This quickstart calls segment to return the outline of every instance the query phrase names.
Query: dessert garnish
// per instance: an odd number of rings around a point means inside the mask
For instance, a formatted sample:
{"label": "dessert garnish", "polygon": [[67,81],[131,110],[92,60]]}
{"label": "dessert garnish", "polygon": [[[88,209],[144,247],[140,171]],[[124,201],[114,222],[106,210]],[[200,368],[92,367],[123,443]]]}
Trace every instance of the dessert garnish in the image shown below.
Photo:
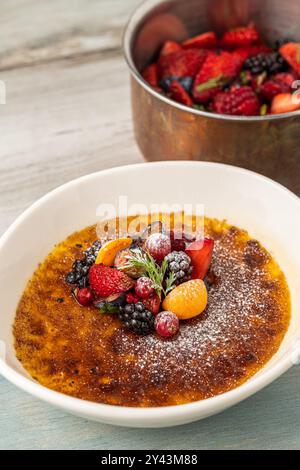
{"label": "dessert garnish", "polygon": [[188,39],[181,43],[168,39],[162,46],[158,56],[157,61],[147,66],[142,73],[143,79],[157,91],[186,106],[210,112],[231,115],[249,116],[282,113],[300,109],[300,101],[292,94],[295,90],[294,82],[300,78],[300,43],[283,40],[276,41],[273,46],[265,43],[255,26],[251,23],[247,26],[239,27],[228,30],[219,38],[214,31],[209,31]]}
{"label": "dessert garnish", "polygon": [[179,320],[185,320],[201,314],[206,308],[208,296],[204,279],[210,267],[213,251],[214,241],[208,238],[197,240],[188,234],[171,231],[167,232],[161,222],[153,222],[138,238],[126,237],[114,239],[103,243],[99,240],[83,253],[83,257],[74,262],[72,271],[66,275],[66,282],[77,287],[73,291],[74,297],[81,306],[93,308],[101,314],[118,314],[126,329],[138,334],[147,334],[155,332],[162,337],[169,338],[179,332]]}

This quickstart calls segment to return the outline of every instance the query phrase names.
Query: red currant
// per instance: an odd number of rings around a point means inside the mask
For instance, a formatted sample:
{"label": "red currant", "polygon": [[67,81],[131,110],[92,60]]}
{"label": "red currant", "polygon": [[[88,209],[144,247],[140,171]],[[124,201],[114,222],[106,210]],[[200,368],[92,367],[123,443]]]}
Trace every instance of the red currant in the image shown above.
{"label": "red currant", "polygon": [[91,304],[94,298],[93,294],[90,288],[81,288],[83,289],[78,289],[76,293],[76,297],[79,304],[83,306],[87,306]]}
{"label": "red currant", "polygon": [[177,316],[172,312],[168,311],[163,311],[158,314],[155,319],[155,329],[157,333],[161,336],[166,338],[174,336],[179,330],[179,320]]}
{"label": "red currant", "polygon": [[150,297],[155,294],[155,290],[153,286],[153,284],[150,278],[144,277],[140,277],[136,282],[135,287],[135,291],[136,295],[143,299],[146,299]]}
{"label": "red currant", "polygon": [[136,303],[140,301],[139,297],[133,293],[132,294],[131,292],[126,295],[126,303]]}
{"label": "red currant", "polygon": [[170,237],[164,234],[160,233],[154,233],[148,237],[145,243],[145,249],[154,259],[157,263],[161,263],[163,261],[164,257],[168,255],[171,251],[171,242]]}

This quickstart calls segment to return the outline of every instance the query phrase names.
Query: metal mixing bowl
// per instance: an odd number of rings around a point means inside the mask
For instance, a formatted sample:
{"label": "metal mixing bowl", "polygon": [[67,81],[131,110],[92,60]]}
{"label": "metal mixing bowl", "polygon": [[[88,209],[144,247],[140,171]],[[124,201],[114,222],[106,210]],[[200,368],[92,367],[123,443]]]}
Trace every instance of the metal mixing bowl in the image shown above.
{"label": "metal mixing bowl", "polygon": [[299,25],[300,21],[300,3],[296,0],[285,1],[281,0],[206,0],[170,0],[166,1],[146,0],[132,15],[124,34],[124,53],[131,72],[132,111],[136,140],[145,158],[150,161],[161,160],[200,160],[222,162],[248,168],[271,177],[300,195],[300,111],[278,115],[270,115],[259,117],[236,117],[209,113],[186,107],[173,101],[157,92],[143,80],[140,73],[143,68],[154,60],[160,47],[166,39],[181,41],[196,34],[212,29],[220,33],[228,28],[254,21],[262,35],[268,42],[273,43],[276,39],[288,37],[300,41]]}

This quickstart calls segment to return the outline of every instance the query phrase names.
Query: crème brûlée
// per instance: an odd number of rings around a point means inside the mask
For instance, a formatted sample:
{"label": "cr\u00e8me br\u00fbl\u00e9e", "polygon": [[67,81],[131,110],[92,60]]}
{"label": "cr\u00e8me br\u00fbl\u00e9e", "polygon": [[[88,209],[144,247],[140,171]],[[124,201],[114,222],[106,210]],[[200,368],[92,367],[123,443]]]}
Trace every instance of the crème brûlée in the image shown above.
{"label": "cr\u00e8me br\u00fbl\u00e9e", "polygon": [[86,400],[115,405],[146,407],[183,404],[211,397],[233,389],[243,383],[261,369],[277,351],[289,326],[291,311],[289,289],[284,275],[270,253],[257,241],[251,238],[246,231],[215,219],[204,218],[205,236],[215,241],[210,268],[204,279],[207,290],[207,306],[201,314],[190,319],[180,321],[180,330],[170,338],[163,338],[154,330],[147,334],[138,334],[129,330],[116,313],[100,313],[94,304],[83,306],[74,300],[74,295],[65,279],[73,264],[97,239],[96,226],[91,226],[73,234],[57,245],[36,270],[28,284],[18,305],[13,329],[17,357],[24,367],[35,380],[53,390]]}

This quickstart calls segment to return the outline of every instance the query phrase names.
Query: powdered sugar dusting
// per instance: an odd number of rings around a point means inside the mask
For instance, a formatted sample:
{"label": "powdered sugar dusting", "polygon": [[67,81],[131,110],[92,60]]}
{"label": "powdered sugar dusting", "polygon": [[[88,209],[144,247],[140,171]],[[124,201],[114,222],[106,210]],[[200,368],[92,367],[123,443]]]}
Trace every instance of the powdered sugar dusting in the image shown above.
{"label": "powdered sugar dusting", "polygon": [[240,380],[246,373],[245,366],[262,361],[270,338],[276,335],[276,329],[271,330],[275,323],[278,329],[282,313],[276,298],[279,293],[280,281],[270,281],[270,276],[266,267],[271,258],[257,242],[248,240],[240,244],[238,232],[235,228],[216,240],[210,276],[212,284],[209,288],[209,303],[205,312],[193,320],[182,322],[178,336],[168,340],[163,340],[155,334],[144,337],[138,337],[124,334],[118,335],[119,353],[125,355],[130,354],[135,356],[135,377],[146,375],[151,382],[158,385],[164,382],[174,381],[186,389],[200,388],[207,396],[214,393],[216,387],[229,385],[229,382]]}

